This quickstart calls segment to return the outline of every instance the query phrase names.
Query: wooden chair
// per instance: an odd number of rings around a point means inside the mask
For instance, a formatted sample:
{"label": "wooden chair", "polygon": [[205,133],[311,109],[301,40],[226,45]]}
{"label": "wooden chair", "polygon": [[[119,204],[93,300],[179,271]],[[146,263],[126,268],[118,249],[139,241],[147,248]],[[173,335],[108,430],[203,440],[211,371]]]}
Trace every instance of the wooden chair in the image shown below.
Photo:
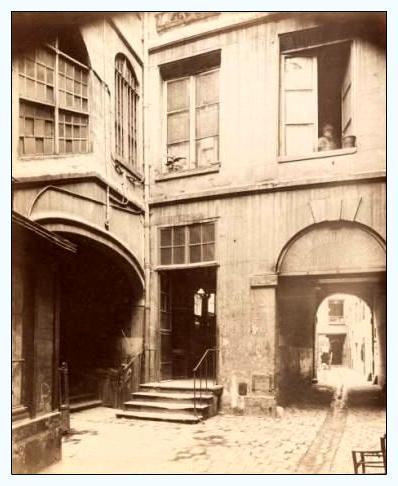
{"label": "wooden chair", "polygon": [[385,474],[387,469],[386,460],[386,435],[380,438],[380,443],[381,449],[378,451],[352,451],[352,457],[354,466],[354,470],[355,474],[367,474],[367,469],[383,469],[383,472],[377,474]]}

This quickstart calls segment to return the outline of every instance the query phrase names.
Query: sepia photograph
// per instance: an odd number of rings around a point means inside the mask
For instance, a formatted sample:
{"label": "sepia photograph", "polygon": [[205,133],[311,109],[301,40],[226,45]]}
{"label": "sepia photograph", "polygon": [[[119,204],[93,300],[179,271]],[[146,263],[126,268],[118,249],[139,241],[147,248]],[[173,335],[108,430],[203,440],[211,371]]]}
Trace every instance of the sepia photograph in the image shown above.
{"label": "sepia photograph", "polygon": [[11,30],[11,207],[11,380],[10,401],[11,475],[187,475],[387,475],[386,91],[387,11],[9,11]]}

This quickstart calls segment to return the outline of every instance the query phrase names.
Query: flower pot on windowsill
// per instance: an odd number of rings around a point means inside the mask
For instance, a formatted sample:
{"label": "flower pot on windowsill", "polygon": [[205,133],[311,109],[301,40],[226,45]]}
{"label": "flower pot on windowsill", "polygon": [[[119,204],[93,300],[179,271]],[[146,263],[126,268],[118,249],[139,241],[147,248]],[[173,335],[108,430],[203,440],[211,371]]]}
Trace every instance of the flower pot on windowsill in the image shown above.
{"label": "flower pot on windowsill", "polygon": [[343,137],[342,142],[342,147],[345,148],[352,148],[356,147],[356,136],[352,135],[347,135]]}

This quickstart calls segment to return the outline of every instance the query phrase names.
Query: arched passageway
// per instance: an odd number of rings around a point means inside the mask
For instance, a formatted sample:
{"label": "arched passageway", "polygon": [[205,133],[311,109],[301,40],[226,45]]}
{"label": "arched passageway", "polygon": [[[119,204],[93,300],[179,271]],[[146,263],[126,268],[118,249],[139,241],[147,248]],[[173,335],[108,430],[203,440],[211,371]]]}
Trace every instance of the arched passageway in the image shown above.
{"label": "arched passageway", "polygon": [[139,280],[132,269],[128,267],[114,251],[92,239],[79,235],[68,233],[67,238],[77,244],[78,251],[75,260],[62,268],[61,285],[60,335],[60,362],[67,362],[69,371],[69,388],[72,401],[96,399],[101,399],[105,405],[112,405],[116,403],[114,376],[126,358],[142,351],[143,341],[143,308],[140,302],[143,290]]}
{"label": "arched passageway", "polygon": [[[374,353],[377,357],[371,375],[371,381],[384,387],[386,374],[385,343],[386,318],[385,309],[385,251],[382,239],[368,228],[361,225],[342,221],[314,225],[295,236],[283,250],[278,262],[279,283],[278,287],[277,374],[279,402],[288,402],[310,394],[314,388],[310,386],[318,381],[319,344],[317,340],[317,313],[324,300],[335,294],[350,294],[363,301],[365,306],[370,310],[374,335],[377,336]],[[335,360],[340,358],[340,344],[337,337],[334,341],[335,351]]]}
{"label": "arched passageway", "polygon": [[373,324],[372,310],[364,300],[353,295],[338,293],[326,297],[320,304],[316,313],[316,318],[314,342],[315,361],[315,374],[317,383],[327,385],[338,385],[342,383],[349,385],[359,385],[375,381],[377,374],[379,356],[376,348],[377,344],[377,334]]}

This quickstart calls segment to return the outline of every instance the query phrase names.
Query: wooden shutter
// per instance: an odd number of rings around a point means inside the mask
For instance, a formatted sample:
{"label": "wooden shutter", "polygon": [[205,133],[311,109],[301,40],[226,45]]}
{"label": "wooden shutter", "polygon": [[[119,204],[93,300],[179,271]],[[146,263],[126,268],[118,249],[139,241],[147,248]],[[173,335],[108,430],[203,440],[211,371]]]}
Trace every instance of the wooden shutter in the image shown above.
{"label": "wooden shutter", "polygon": [[314,56],[289,56],[287,55],[282,57],[281,128],[281,141],[282,155],[301,155],[311,153],[316,150],[318,135],[317,78],[317,58]]}
{"label": "wooden shutter", "polygon": [[341,103],[342,125],[342,136],[351,135],[353,134],[352,119],[352,70],[351,55],[349,55],[348,61],[344,73],[341,91]]}

